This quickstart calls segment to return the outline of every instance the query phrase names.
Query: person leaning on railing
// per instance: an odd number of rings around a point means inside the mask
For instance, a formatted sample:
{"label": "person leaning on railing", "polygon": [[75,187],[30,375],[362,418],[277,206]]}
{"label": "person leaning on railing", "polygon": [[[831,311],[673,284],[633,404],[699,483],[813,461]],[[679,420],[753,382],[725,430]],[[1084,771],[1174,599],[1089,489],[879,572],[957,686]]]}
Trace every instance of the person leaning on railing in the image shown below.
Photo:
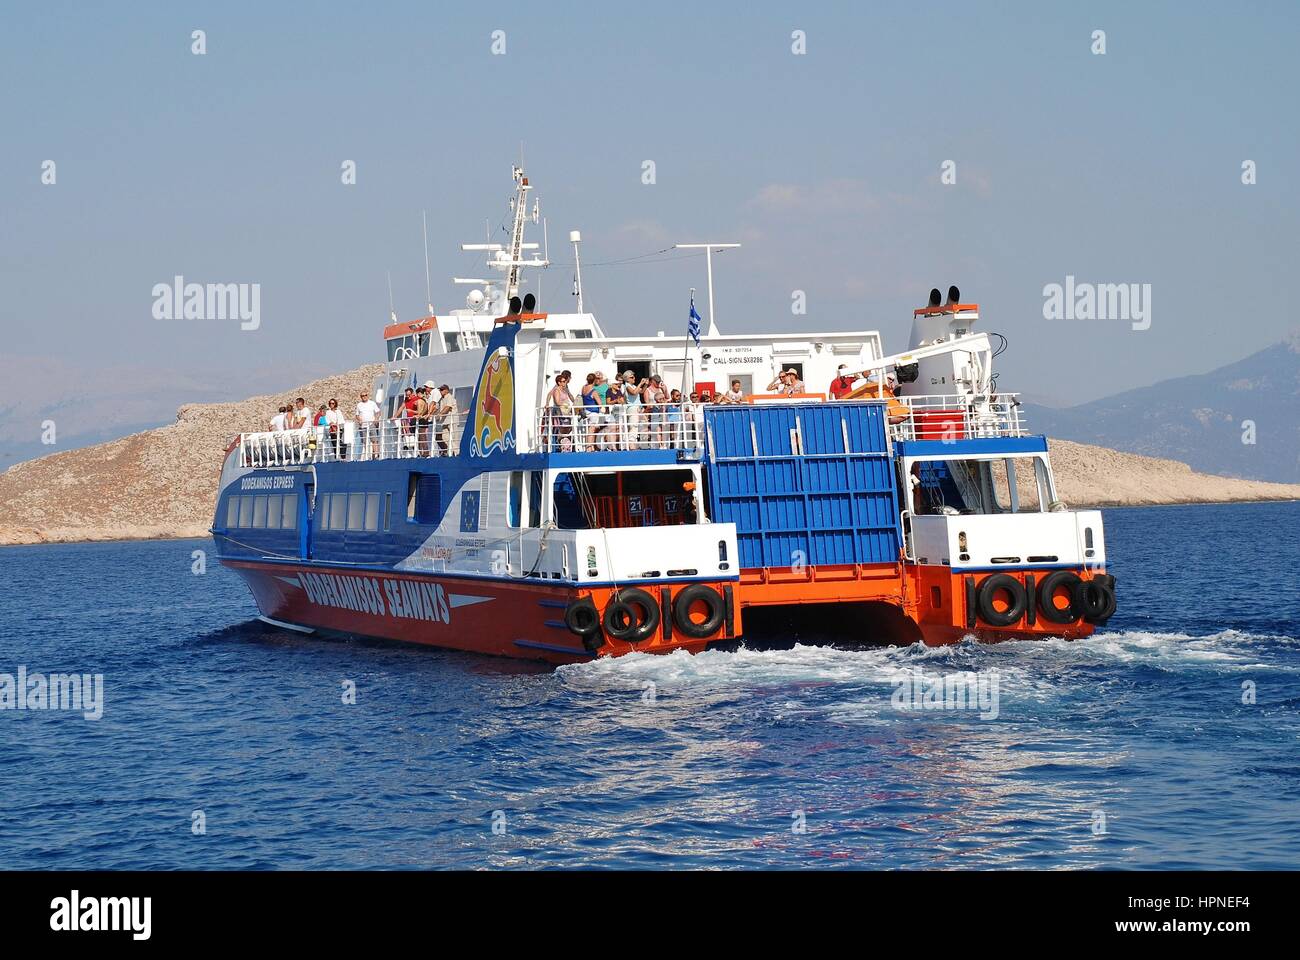
{"label": "person leaning on railing", "polygon": [[438,387],[439,397],[436,403],[435,414],[437,422],[437,441],[440,456],[448,456],[458,410],[454,395],[449,385],[444,383]]}
{"label": "person leaning on railing", "polygon": [[361,391],[355,409],[357,421],[357,433],[354,446],[359,450],[359,459],[379,458],[377,427],[381,411],[379,406],[366,391]]}
{"label": "person leaning on railing", "polygon": [[345,460],[347,455],[344,445],[344,428],[345,418],[336,398],[329,398],[326,413],[326,438],[333,458],[337,460]]}
{"label": "person leaning on railing", "polygon": [[670,395],[665,417],[666,427],[666,443],[669,448],[677,447],[683,442],[684,414],[684,405],[681,390],[673,389]]}
{"label": "person leaning on railing", "polygon": [[556,444],[562,450],[572,450],[574,441],[573,433],[576,425],[576,402],[569,390],[570,374],[567,370],[557,375],[555,385],[547,394],[548,413],[551,419],[549,445],[552,450],[556,449]]}
{"label": "person leaning on railing", "polygon": [[643,390],[649,381],[643,377],[639,382],[631,369],[623,371],[621,387],[625,408],[625,421],[622,445],[624,449],[633,449],[637,447],[644,420]]}
{"label": "person leaning on railing", "polygon": [[416,419],[419,436],[418,452],[422,456],[431,456],[433,448],[434,396],[435,388],[432,381],[426,381],[417,391]]}
{"label": "person leaning on railing", "polygon": [[767,390],[790,396],[805,392],[805,385],[799,378],[798,371],[792,367],[782,372],[779,372],[774,380],[767,385]]}
{"label": "person leaning on railing", "polygon": [[626,428],[626,418],[627,408],[622,390],[617,383],[610,385],[606,393],[604,421],[596,433],[597,445],[603,449],[619,449],[623,447]]}
{"label": "person leaning on railing", "polygon": [[602,407],[604,405],[597,387],[601,374],[595,372],[587,374],[586,381],[581,390],[582,414],[584,425],[584,433],[583,442],[585,447],[589,449],[594,447],[597,432],[603,421]]}
{"label": "person leaning on railing", "polygon": [[650,448],[663,448],[665,444],[665,425],[666,405],[669,395],[660,375],[655,375],[650,378],[642,393],[646,414],[648,439]]}

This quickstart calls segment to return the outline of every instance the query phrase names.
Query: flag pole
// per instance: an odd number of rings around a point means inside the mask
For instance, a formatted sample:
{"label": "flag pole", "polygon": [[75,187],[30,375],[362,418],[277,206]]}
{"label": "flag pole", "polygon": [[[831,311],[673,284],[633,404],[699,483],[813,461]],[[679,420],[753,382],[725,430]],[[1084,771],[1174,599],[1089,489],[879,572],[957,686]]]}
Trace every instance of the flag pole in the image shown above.
{"label": "flag pole", "polygon": [[[685,339],[683,361],[682,383],[683,399],[685,401],[689,398],[688,379],[688,363],[689,347],[692,339],[689,329],[689,318],[688,320],[688,331]],[[693,300],[696,288],[690,287],[690,298],[693,309]]]}

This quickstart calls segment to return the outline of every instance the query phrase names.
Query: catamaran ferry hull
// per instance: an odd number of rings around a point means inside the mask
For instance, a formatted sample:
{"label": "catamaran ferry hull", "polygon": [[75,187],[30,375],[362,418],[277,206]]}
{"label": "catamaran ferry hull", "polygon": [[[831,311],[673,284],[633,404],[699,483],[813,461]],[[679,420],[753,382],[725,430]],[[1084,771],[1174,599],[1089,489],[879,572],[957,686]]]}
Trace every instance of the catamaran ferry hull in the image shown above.
{"label": "catamaran ferry hull", "polygon": [[[247,584],[265,621],[288,628],[308,629],[490,655],[539,660],[557,664],[580,662],[633,651],[664,653],[679,649],[694,653],[726,638],[724,630],[704,639],[685,637],[673,629],[670,617],[654,635],[634,644],[603,637],[597,642],[573,631],[566,622],[566,611],[587,597],[597,611],[606,609],[617,591],[599,590],[581,592],[571,587],[541,583],[505,583],[494,579],[396,573],[284,562],[223,559],[223,564],[238,573]],[[671,586],[665,602],[672,608]]]}
{"label": "catamaran ferry hull", "polygon": [[535,294],[521,294],[521,269],[548,265],[523,233],[538,211],[527,176],[515,167],[509,243],[475,244],[504,282],[473,279],[465,309],[385,326],[387,366],[354,407],[287,405],[264,432],[240,435],[226,450],[212,530],[222,561],[243,576],[268,622],[489,654],[567,663],[634,652],[692,651],[745,637],[746,621],[791,624],[777,635],[800,637],[800,619],[828,621],[839,638],[878,645],[1088,635],[1116,610],[1099,511],[1071,510],[1057,495],[1046,437],[1025,431],[1018,399],[996,387],[994,335],[976,331],[980,311],[953,287],[914,312],[909,351],[887,356],[876,330],[724,335],[691,308],[690,336],[610,337],[589,313],[541,312]]}
{"label": "catamaran ferry hull", "polygon": [[[714,644],[745,639],[737,634],[738,604],[752,611],[779,609],[789,614],[787,625],[776,629],[800,634],[803,625],[828,610],[833,620],[832,637],[836,642],[904,645],[920,641],[932,647],[953,644],[970,637],[989,642],[1057,637],[1077,640],[1092,635],[1096,626],[1071,609],[1084,584],[1093,579],[1113,592],[1113,582],[1106,574],[1084,571],[1000,571],[982,576],[932,569],[912,579],[912,595],[932,602],[909,603],[904,596],[887,596],[858,588],[828,590],[828,581],[798,604],[778,605],[781,594],[759,584],[721,584],[724,629],[705,639],[681,636],[672,623],[674,600],[688,584],[661,585],[661,610],[655,634],[635,643],[575,632],[568,610],[588,602],[597,615],[619,596],[615,589],[580,591],[570,586],[537,583],[504,583],[488,578],[412,575],[275,561],[227,560],[223,562],[245,580],[266,622],[289,629],[314,630],[462,651],[564,664],[633,652],[666,653],[680,649],[695,654]],[[1007,624],[995,626],[984,621],[980,593],[989,576],[1009,577],[1021,587],[1000,586],[989,599],[987,613]],[[755,615],[765,639],[774,620]]]}

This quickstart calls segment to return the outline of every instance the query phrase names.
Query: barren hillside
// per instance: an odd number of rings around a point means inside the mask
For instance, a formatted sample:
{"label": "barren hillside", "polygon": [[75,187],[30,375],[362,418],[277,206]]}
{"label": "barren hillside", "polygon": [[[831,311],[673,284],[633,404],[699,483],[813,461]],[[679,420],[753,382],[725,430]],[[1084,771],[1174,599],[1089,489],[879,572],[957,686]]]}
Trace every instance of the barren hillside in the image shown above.
{"label": "barren hillside", "polygon": [[[229,441],[240,431],[263,429],[276,407],[287,399],[302,395],[315,405],[333,395],[350,407],[356,394],[369,386],[382,367],[376,363],[274,395],[255,397],[238,403],[192,404],[181,407],[176,423],[109,442],[19,463],[0,476],[0,544],[205,536],[210,524],[222,454]],[[1186,464],[1066,441],[1050,441],[1059,494],[1072,507],[1300,499],[1300,486],[1232,479],[1193,472]]]}
{"label": "barren hillside", "polygon": [[176,423],[104,443],[68,451],[17,464],[0,476],[0,544],[206,536],[211,521],[223,453],[229,442],[241,431],[263,429],[278,406],[301,395],[314,406],[333,396],[350,410],[360,390],[368,390],[383,366],[374,363],[340,375],[324,378],[276,395],[261,396],[234,403],[191,404],[180,407]]}

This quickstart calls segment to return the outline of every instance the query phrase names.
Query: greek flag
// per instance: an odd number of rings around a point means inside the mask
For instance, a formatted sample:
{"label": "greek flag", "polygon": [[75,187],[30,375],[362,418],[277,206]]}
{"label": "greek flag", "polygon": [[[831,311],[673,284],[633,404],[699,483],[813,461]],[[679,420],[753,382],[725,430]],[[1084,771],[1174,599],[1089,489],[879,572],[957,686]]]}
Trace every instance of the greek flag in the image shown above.
{"label": "greek flag", "polygon": [[693,297],[690,302],[690,308],[688,324],[688,333],[693,339],[698,347],[700,342],[701,318],[695,307]]}

